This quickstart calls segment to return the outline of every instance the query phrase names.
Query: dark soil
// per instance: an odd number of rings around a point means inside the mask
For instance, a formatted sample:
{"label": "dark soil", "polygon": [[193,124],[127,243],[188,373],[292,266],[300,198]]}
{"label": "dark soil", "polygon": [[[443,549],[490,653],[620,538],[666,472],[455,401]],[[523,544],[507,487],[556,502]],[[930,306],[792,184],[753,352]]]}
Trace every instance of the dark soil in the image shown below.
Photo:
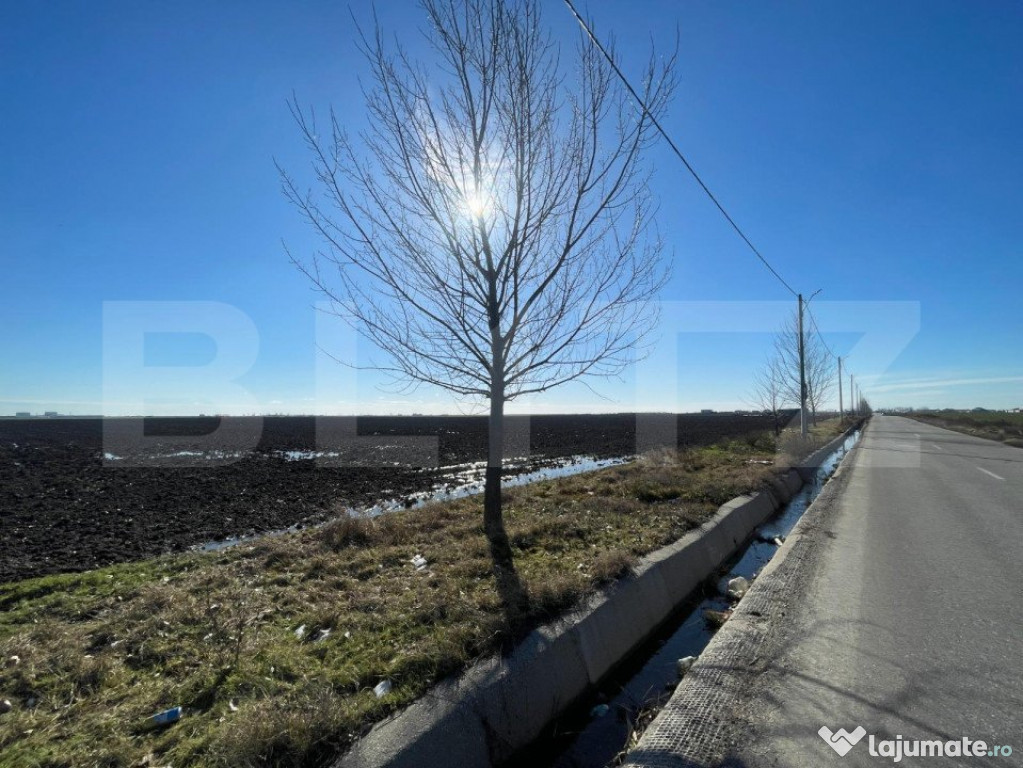
{"label": "dark soil", "polygon": [[[125,419],[0,419],[0,582],[53,573],[86,570],[121,561],[147,557],[229,537],[321,521],[344,510],[431,489],[443,473],[438,467],[485,459],[486,423],[482,417],[422,417],[314,417]],[[645,416],[642,445],[637,445],[636,415],[510,417],[508,432],[520,435],[519,448],[528,434],[531,456],[549,458],[585,454],[606,457],[629,455],[659,442],[698,446],[771,428],[770,417],[729,414],[697,414]],[[314,459],[286,460],[284,451],[319,451],[331,454]]]}

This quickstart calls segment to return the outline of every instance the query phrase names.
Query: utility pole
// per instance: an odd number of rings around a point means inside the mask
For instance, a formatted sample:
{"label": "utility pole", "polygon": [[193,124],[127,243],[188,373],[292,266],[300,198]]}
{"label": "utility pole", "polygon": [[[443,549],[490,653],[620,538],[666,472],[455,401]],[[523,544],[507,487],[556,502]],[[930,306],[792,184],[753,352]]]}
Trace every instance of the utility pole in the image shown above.
{"label": "utility pole", "polygon": [[801,292],[798,296],[798,331],[799,337],[798,341],[800,382],[800,409],[801,435],[804,439],[807,435],[806,402],[807,390],[805,376],[805,356],[803,312],[803,298]]}
{"label": "utility pole", "polygon": [[857,413],[857,407],[854,392],[855,392],[854,385],[854,376],[850,372],[849,376],[850,394],[851,403],[850,407],[850,411],[853,415]]}
{"label": "utility pole", "polygon": [[840,424],[844,416],[843,399],[842,376],[842,360],[841,356],[837,356],[838,372],[839,403],[839,410]]}

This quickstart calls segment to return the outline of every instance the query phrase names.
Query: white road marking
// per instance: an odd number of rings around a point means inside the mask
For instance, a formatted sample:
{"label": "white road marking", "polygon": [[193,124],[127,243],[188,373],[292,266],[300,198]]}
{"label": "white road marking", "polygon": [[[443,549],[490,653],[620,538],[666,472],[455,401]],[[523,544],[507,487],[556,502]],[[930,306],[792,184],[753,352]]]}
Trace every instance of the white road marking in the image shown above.
{"label": "white road marking", "polygon": [[932,442],[932,446],[937,449],[942,451],[944,450],[940,445],[934,444]]}
{"label": "white road marking", "polygon": [[977,467],[980,471],[998,480],[1003,481],[1006,479],[1002,477],[981,467]]}

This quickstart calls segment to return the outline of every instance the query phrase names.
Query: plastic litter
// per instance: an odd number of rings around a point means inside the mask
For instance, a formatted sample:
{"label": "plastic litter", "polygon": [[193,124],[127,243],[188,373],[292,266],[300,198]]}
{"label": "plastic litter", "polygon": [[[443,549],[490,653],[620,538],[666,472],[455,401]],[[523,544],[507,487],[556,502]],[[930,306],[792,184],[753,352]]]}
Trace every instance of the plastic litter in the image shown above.
{"label": "plastic litter", "polygon": [[306,625],[303,624],[294,631],[294,635],[300,640],[304,638],[306,634]]}
{"label": "plastic litter", "polygon": [[374,687],[374,692],[377,698],[382,698],[392,691],[393,685],[389,679],[385,679],[379,683]]}
{"label": "plastic litter", "polygon": [[425,557],[420,554],[416,554],[410,561],[416,569],[418,571],[425,569],[428,563]]}
{"label": "plastic litter", "polygon": [[741,599],[750,588],[750,582],[743,577],[739,576],[728,581],[727,586],[727,596],[734,599]]}
{"label": "plastic litter", "polygon": [[698,658],[694,656],[689,656],[678,659],[677,664],[677,668],[680,676],[684,676],[692,667]]}
{"label": "plastic litter", "polygon": [[0,714],[4,714],[12,710],[13,706],[10,700],[5,699],[0,701]]}
{"label": "plastic litter", "polygon": [[730,610],[723,611],[711,610],[704,610],[704,616],[705,620],[712,628],[720,628],[731,617],[732,611]]}
{"label": "plastic litter", "polygon": [[610,709],[609,705],[605,704],[600,704],[595,706],[591,709],[590,714],[591,718],[598,718],[604,716]]}
{"label": "plastic litter", "polygon": [[181,718],[182,712],[182,708],[178,706],[163,711],[151,716],[148,720],[157,726],[168,725],[176,722]]}

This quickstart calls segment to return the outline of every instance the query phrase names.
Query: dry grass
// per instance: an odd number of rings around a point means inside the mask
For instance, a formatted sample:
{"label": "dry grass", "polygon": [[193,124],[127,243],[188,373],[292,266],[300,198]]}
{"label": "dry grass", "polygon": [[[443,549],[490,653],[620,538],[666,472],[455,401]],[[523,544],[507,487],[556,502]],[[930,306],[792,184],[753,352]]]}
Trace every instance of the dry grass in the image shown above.
{"label": "dry grass", "polygon": [[989,411],[976,412],[970,411],[938,411],[936,412],[919,412],[900,414],[928,424],[974,436],[1002,442],[1013,447],[1023,447],[1023,413],[1013,413]]}
{"label": "dry grass", "polygon": [[[344,518],[319,529],[266,538],[214,554],[175,556],[72,575],[48,577],[0,586],[0,697],[12,700],[14,710],[0,716],[0,764],[40,766],[291,766],[324,764],[375,721],[422,695],[431,685],[501,647],[520,627],[509,627],[493,583],[477,497],[372,518]],[[682,453],[662,452],[622,467],[509,490],[506,495],[506,522],[534,624],[561,613],[607,583],[626,575],[640,556],[673,541],[703,521],[732,496],[765,486],[773,469],[774,446],[760,437]],[[147,716],[179,704],[186,711],[180,723],[161,729],[145,728]],[[378,699],[372,688],[387,679],[393,691]],[[410,561],[419,554],[429,563],[420,571]]]}
{"label": "dry grass", "polygon": [[795,466],[807,456],[822,447],[831,440],[853,425],[855,421],[848,417],[843,420],[835,418],[820,421],[809,428],[807,438],[802,437],[798,426],[784,429],[777,440],[777,452],[776,465],[779,469]]}

